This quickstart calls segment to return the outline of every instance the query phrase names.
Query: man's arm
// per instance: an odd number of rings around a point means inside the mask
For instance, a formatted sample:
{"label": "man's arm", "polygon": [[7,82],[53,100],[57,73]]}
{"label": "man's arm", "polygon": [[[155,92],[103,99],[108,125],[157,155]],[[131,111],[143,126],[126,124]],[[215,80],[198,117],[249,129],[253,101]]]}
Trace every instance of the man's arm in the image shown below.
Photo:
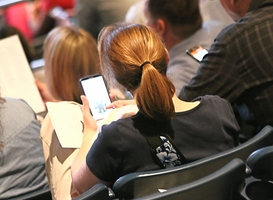
{"label": "man's arm", "polygon": [[199,96],[202,96],[208,94],[213,95],[217,95],[230,101],[231,104],[233,104],[238,96],[242,93],[243,90],[240,81],[239,73],[236,64],[236,60],[233,54],[226,45],[224,45],[217,41],[215,41],[211,47],[208,54],[204,58],[195,76],[191,80],[188,85],[183,87],[179,95],[179,98],[186,101],[190,101]]}

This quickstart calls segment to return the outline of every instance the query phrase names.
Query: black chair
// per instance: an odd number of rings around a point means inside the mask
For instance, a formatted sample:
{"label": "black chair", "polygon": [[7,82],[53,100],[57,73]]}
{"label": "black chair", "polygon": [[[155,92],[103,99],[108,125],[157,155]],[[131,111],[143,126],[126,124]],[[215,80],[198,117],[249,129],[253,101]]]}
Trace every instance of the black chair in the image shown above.
{"label": "black chair", "polygon": [[168,189],[183,185],[194,181],[202,178],[218,170],[235,158],[239,158],[243,161],[246,161],[249,155],[256,150],[263,147],[269,146],[273,144],[273,127],[268,125],[261,130],[258,134],[244,143],[238,146],[231,149],[193,162],[177,167],[158,170],[145,172],[137,172],[125,175],[117,180],[114,184],[112,189],[117,198],[124,199],[130,199],[139,198],[150,194],[157,193],[159,189]]}
{"label": "black chair", "polygon": [[211,200],[232,200],[237,199],[238,195],[241,191],[243,187],[245,178],[245,164],[242,160],[238,159],[234,159],[222,168],[211,174],[203,178],[190,183],[173,188],[167,190],[167,191],[160,193],[160,192],[140,198],[143,200],[176,200],[180,199],[187,200],[202,200],[206,199]]}
{"label": "black chair", "polygon": [[98,184],[97,184],[84,193],[75,198],[72,199],[75,200],[106,200],[114,198],[114,196],[112,192],[111,194],[111,190],[107,188],[108,187],[101,183],[100,183]]}
{"label": "black chair", "polygon": [[45,188],[43,189],[42,189],[29,193],[22,195],[17,197],[9,198],[9,200],[50,200],[52,199],[51,192],[49,188]]}
{"label": "black chair", "polygon": [[270,147],[265,147],[258,150],[257,150],[250,155],[246,162],[247,165],[250,169],[248,173],[248,179],[247,184],[245,188],[244,193],[249,199],[254,200],[272,200],[273,198],[273,146],[268,146]]}

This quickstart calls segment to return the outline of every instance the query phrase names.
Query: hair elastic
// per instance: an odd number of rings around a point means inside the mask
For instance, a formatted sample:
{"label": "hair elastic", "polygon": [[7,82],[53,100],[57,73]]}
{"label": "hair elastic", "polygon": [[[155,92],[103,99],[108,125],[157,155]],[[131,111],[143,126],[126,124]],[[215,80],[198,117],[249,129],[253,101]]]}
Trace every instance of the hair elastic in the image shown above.
{"label": "hair elastic", "polygon": [[150,61],[146,61],[140,66],[141,72],[143,70],[143,66],[147,64],[151,64]]}

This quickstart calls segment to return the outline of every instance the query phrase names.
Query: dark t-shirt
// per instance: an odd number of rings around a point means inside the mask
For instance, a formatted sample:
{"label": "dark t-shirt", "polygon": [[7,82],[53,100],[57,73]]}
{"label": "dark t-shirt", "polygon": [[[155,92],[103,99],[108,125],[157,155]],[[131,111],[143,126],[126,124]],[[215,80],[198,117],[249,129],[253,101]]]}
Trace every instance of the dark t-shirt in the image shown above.
{"label": "dark t-shirt", "polygon": [[146,118],[140,113],[132,117],[118,120],[102,127],[102,131],[88,153],[86,160],[87,165],[94,175],[104,181],[113,183],[117,179],[123,175],[134,172],[141,171],[155,170],[160,168],[154,161],[150,151],[148,143],[143,134],[148,134],[152,132],[159,134],[163,132],[170,135],[178,148],[188,161],[192,161],[223,151],[238,145],[238,137],[240,129],[237,123],[231,107],[227,100],[222,99],[217,96],[211,96],[207,95],[196,99],[201,101],[198,106],[188,111],[176,113],[173,119],[168,122],[160,122],[151,120]]}

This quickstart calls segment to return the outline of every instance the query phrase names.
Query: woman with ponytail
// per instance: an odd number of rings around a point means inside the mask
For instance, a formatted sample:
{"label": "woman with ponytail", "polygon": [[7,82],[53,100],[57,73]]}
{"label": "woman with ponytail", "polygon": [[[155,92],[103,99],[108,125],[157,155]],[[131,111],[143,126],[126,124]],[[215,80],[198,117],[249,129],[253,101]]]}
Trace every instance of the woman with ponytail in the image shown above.
{"label": "woman with ponytail", "polygon": [[[82,96],[84,125],[84,139],[78,154],[71,167],[72,181],[77,195],[83,193],[97,183],[101,182],[110,186],[120,177],[131,172],[152,170],[179,165],[205,157],[233,147],[238,144],[239,127],[236,121],[231,107],[227,101],[216,96],[202,96],[191,102],[184,102],[177,98],[173,85],[166,76],[167,65],[169,60],[168,53],[158,35],[146,26],[138,24],[123,24],[114,24],[104,28],[99,35],[98,46],[102,72],[110,88],[115,87],[122,87],[128,90],[133,96],[139,111],[133,116],[121,119],[103,126],[95,142],[91,145],[91,139],[97,129],[95,121],[90,114],[88,102],[85,96]],[[155,137],[164,140],[174,151],[161,151],[166,157],[162,166],[153,154],[149,137]]]}

